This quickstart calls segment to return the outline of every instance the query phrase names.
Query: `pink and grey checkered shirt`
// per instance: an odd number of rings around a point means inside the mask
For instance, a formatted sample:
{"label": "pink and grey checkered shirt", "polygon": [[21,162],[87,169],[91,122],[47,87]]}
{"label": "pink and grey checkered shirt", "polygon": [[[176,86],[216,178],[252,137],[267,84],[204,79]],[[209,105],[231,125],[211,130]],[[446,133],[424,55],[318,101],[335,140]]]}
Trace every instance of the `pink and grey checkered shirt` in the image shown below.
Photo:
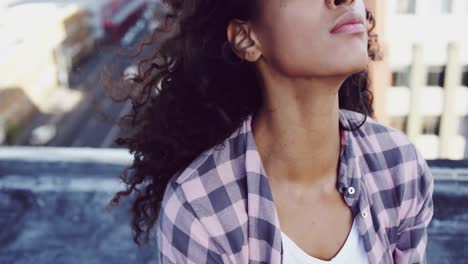
{"label": "pink and grey checkered shirt", "polygon": [[[282,263],[282,245],[280,225],[268,180],[255,144],[251,128],[252,116],[248,116],[240,128],[223,143],[224,148],[213,147],[199,156],[186,168],[173,176],[166,189],[157,225],[157,235],[161,263]],[[378,123],[369,117],[365,124],[356,131],[341,130],[341,144],[342,148],[337,175],[337,188],[350,208],[355,219],[370,263],[426,263],[427,228],[433,216],[433,179],[426,162],[415,147],[402,132]],[[350,127],[351,122],[360,122],[364,116],[355,112],[340,109],[339,120],[344,127]]]}

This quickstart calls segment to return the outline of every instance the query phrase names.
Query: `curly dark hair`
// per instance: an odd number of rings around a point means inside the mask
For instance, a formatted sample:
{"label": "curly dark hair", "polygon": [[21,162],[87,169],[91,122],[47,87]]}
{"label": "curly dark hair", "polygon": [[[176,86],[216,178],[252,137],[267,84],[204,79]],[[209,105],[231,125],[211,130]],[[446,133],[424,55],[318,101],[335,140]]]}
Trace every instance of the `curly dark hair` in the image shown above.
{"label": "curly dark hair", "polygon": [[[134,157],[133,164],[124,170],[121,177],[126,185],[126,189],[115,194],[109,205],[116,206],[121,198],[133,194],[132,219],[133,239],[139,246],[141,242],[147,243],[151,230],[157,219],[165,189],[170,178],[185,168],[201,153],[221,143],[232,133],[241,126],[246,117],[259,109],[262,103],[261,90],[255,73],[254,64],[240,59],[234,54],[226,36],[226,29],[229,22],[234,19],[249,20],[255,13],[255,0],[166,0],[171,11],[167,13],[162,27],[154,31],[149,38],[140,45],[139,52],[146,46],[157,41],[161,41],[151,55],[139,61],[138,67],[140,71],[132,80],[131,91],[121,101],[129,100],[133,104],[129,114],[121,118],[128,132],[127,136],[118,138],[115,142],[119,145],[128,148]],[[367,70],[352,75],[345,81],[339,91],[339,107],[362,113],[366,117],[373,116],[372,99]],[[377,60],[380,54],[376,34],[371,33],[375,27],[375,20],[370,11],[366,10],[367,19],[370,25],[368,32],[369,37],[368,50],[370,59]],[[358,129],[365,121],[357,127],[344,129]],[[161,40],[161,34],[166,35],[165,39]]]}

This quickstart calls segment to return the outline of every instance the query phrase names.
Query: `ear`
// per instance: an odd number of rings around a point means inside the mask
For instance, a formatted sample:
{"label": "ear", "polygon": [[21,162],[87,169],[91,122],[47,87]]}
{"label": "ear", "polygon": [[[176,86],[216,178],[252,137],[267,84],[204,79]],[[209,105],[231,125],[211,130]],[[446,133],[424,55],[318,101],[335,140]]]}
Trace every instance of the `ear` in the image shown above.
{"label": "ear", "polygon": [[231,45],[233,52],[241,59],[253,62],[257,61],[261,57],[262,53],[260,48],[260,44],[253,31],[250,24],[247,22],[236,19],[229,22],[227,29],[227,37],[228,41]]}

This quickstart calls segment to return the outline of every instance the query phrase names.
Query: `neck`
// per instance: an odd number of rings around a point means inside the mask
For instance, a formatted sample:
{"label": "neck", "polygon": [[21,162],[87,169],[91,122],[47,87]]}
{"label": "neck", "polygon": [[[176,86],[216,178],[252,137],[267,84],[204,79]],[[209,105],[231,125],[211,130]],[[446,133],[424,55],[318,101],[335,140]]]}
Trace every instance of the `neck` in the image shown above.
{"label": "neck", "polygon": [[338,163],[340,145],[339,122],[339,103],[338,91],[343,79],[313,79],[301,80],[281,79],[277,78],[263,79],[264,87],[263,105],[254,116],[252,122],[252,128],[262,161],[271,178],[278,181],[285,181],[301,183],[311,183],[336,177],[336,170]]}

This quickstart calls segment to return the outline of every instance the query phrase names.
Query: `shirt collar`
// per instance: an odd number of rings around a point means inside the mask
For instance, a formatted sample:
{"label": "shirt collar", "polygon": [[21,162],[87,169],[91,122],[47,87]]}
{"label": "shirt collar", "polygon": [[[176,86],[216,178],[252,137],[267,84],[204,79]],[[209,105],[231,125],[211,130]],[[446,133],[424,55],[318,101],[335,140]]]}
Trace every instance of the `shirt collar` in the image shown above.
{"label": "shirt collar", "polygon": [[[341,140],[340,141],[340,152],[339,165],[337,169],[337,188],[339,192],[343,194],[346,202],[349,206],[354,206],[361,191],[361,185],[362,172],[358,157],[355,152],[359,151],[358,145],[357,145],[352,131],[345,130],[340,129]],[[245,121],[241,133],[246,134],[246,171],[267,176],[255,143],[251,125],[252,119],[252,115],[249,115]],[[352,128],[351,124],[355,125],[349,118],[347,112],[349,111],[340,109],[339,112],[339,120],[341,127]],[[265,195],[271,198],[270,188],[268,187]]]}
{"label": "shirt collar", "polygon": [[349,206],[354,206],[362,190],[362,174],[363,174],[358,153],[360,150],[359,146],[356,141],[355,132],[347,130],[346,129],[353,129],[356,125],[350,111],[339,109],[339,121],[342,127],[347,128],[345,129],[340,129],[341,139],[341,149],[339,161],[339,165],[337,169],[337,188],[343,195],[344,193],[345,200]]}

